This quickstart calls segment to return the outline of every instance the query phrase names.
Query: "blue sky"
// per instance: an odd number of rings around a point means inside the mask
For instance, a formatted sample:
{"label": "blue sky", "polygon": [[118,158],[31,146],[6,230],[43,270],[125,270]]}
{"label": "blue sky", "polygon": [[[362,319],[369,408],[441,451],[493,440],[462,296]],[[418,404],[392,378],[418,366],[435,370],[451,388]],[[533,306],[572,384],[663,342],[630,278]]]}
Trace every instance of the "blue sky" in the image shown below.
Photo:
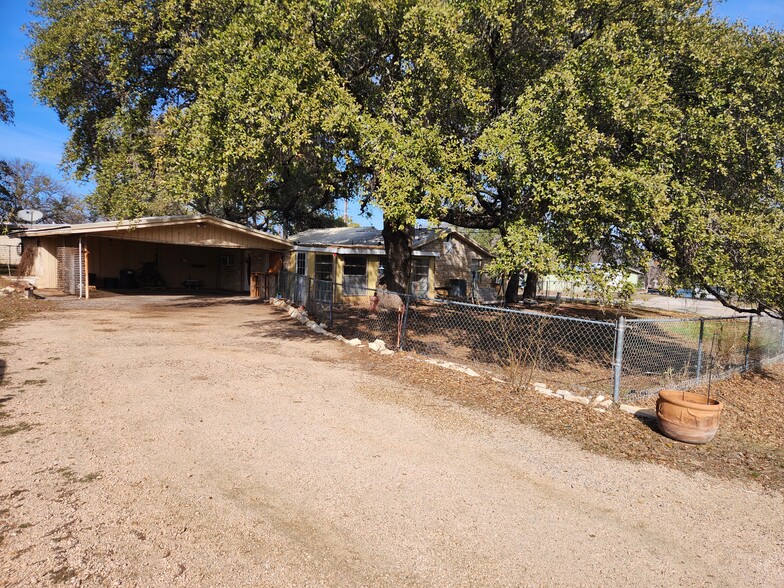
{"label": "blue sky", "polygon": [[[64,144],[68,136],[67,129],[59,123],[57,115],[48,108],[36,103],[31,96],[30,77],[30,64],[22,57],[28,39],[20,29],[29,18],[27,0],[0,0],[3,16],[0,26],[0,88],[4,88],[14,103],[15,125],[9,126],[0,124],[0,159],[20,158],[34,161],[45,171],[51,175],[67,182],[73,191],[80,194],[88,194],[92,186],[67,180],[58,168]],[[729,0],[716,5],[715,11],[717,15],[733,20],[744,20],[748,25],[784,28],[784,0]],[[352,202],[348,213],[363,224],[371,223],[380,228],[381,217],[377,211],[370,220],[358,219],[358,206]]]}

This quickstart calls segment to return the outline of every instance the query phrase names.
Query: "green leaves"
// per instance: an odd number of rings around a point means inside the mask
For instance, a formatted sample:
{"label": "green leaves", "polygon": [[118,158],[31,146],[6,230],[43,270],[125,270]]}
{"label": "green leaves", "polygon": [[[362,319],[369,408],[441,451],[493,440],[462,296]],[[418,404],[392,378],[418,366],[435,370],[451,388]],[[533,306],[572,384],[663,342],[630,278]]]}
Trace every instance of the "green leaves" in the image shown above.
{"label": "green leaves", "polygon": [[[65,160],[79,177],[92,176],[98,185],[91,204],[108,217],[196,210],[262,226],[299,227],[331,213],[337,198],[359,198],[380,205],[389,228],[401,235],[419,219],[499,231],[502,236],[496,270],[508,273],[522,269],[590,275],[597,254],[608,276],[656,257],[679,283],[720,287],[754,307],[781,309],[782,266],[779,240],[784,152],[784,40],[779,32],[747,29],[715,20],[702,0],[545,0],[537,3],[520,0],[207,0],[183,3],[172,0],[37,0],[39,23],[30,26],[37,93],[72,129]],[[596,275],[594,281],[612,286],[613,279]]]}

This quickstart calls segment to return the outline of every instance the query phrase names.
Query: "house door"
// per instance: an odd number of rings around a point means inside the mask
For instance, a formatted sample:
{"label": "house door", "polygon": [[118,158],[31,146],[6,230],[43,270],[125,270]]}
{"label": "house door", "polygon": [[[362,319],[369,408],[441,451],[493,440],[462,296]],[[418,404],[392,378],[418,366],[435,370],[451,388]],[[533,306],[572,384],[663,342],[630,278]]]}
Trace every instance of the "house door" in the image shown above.
{"label": "house door", "polygon": [[327,303],[331,301],[333,289],[333,256],[328,254],[315,255],[315,289],[317,302]]}
{"label": "house door", "polygon": [[410,293],[416,297],[424,298],[428,296],[429,290],[429,272],[430,262],[428,257],[418,257],[413,259],[411,281],[411,286]]}

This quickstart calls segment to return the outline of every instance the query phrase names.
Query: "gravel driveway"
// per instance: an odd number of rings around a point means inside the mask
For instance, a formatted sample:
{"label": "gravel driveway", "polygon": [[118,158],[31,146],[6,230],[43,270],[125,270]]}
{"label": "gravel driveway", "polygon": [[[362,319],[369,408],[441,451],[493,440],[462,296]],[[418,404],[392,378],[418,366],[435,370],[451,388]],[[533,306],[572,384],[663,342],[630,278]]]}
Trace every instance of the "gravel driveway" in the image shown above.
{"label": "gravel driveway", "polygon": [[784,586],[784,498],[752,486],[687,475],[656,466],[608,460],[505,419],[454,405],[424,390],[364,372],[355,355],[367,353],[312,334],[271,307],[242,298],[137,296],[63,302],[62,309],[1,333],[0,359],[7,363],[0,393],[0,532],[0,585],[165,586],[620,586]]}

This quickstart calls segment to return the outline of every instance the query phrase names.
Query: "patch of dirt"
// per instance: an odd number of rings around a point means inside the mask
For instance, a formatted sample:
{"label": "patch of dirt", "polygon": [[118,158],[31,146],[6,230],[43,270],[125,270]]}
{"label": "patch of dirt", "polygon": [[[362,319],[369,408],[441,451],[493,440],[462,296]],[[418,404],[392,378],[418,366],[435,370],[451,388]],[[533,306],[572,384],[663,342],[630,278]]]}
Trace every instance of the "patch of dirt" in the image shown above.
{"label": "patch of dirt", "polygon": [[[535,427],[546,434],[578,442],[585,449],[611,458],[658,464],[689,473],[699,472],[720,478],[754,481],[769,489],[784,491],[784,365],[773,366],[760,374],[737,375],[730,379],[712,384],[712,392],[725,403],[719,431],[713,441],[705,445],[692,445],[672,440],[659,433],[654,423],[638,419],[614,407],[603,414],[582,405],[545,397],[532,391],[515,391],[506,385],[483,378],[472,377],[413,359],[405,354],[398,354],[389,360],[367,351],[353,356],[374,373],[394,377],[412,385],[423,386],[442,397]],[[645,406],[653,406],[655,401],[651,398]],[[704,393],[704,387],[694,390]]]}

